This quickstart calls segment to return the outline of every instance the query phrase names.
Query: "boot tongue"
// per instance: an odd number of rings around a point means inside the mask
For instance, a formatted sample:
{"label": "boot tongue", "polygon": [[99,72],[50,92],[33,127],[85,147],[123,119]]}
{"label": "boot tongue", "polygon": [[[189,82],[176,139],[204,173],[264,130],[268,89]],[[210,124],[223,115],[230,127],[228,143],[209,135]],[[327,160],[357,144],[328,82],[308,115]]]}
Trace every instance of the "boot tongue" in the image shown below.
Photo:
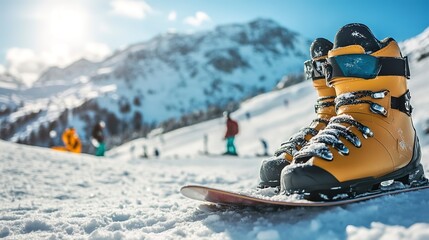
{"label": "boot tongue", "polygon": [[333,43],[328,40],[324,38],[318,38],[314,40],[310,47],[310,52],[312,59],[316,59],[325,56],[327,56],[330,49],[331,50],[333,47]]}
{"label": "boot tongue", "polygon": [[381,49],[381,43],[375,37],[368,27],[365,25],[357,23],[353,23],[343,26],[337,33],[335,37],[334,45],[334,49],[348,46],[353,45],[358,45],[362,46],[367,54],[375,52]]}

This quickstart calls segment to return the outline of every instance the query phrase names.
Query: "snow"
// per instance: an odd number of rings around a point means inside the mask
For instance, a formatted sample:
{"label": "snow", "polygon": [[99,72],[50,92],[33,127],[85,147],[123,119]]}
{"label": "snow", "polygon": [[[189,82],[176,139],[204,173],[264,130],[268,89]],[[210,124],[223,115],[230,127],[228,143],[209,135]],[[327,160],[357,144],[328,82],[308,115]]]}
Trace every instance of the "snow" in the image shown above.
{"label": "snow", "polygon": [[[269,142],[271,152],[294,133],[310,122],[314,114],[313,105],[317,97],[308,81],[290,88],[262,95],[247,101],[231,116],[240,122],[240,134],[236,140],[240,157],[216,156],[224,150],[223,133],[225,120],[217,119],[167,133],[154,136],[148,139],[139,139],[111,150],[105,158],[86,155],[78,155],[0,141],[0,238],[11,239],[240,239],[429,239],[429,190],[425,190],[384,197],[343,206],[323,208],[247,207],[229,207],[207,204],[187,199],[179,193],[180,187],[186,184],[198,184],[250,193],[258,183],[259,167],[262,158],[254,156],[263,150],[258,139],[262,137]],[[414,110],[413,118],[422,146],[422,162],[427,176],[429,176],[429,136],[423,134],[428,115],[429,87],[426,80],[428,59],[412,64],[412,78],[409,82]],[[150,150],[157,146],[161,151],[160,158],[140,159],[144,144]],[[212,156],[201,156],[204,133],[208,136],[209,150]],[[290,99],[289,107],[284,106],[284,98]],[[251,113],[251,120],[245,117],[247,112]],[[274,194],[266,190],[266,194]]]}
{"label": "snow", "polygon": [[366,38],[364,35],[357,31],[353,31],[355,32],[352,32],[352,36],[356,38]]}
{"label": "snow", "polygon": [[369,240],[400,239],[419,239],[423,240],[429,238],[429,230],[426,224],[421,224],[419,223],[411,225],[408,229],[402,226],[387,226],[381,223],[375,222],[371,224],[370,228],[360,227],[348,226],[346,230],[349,236],[350,240],[368,239]]}

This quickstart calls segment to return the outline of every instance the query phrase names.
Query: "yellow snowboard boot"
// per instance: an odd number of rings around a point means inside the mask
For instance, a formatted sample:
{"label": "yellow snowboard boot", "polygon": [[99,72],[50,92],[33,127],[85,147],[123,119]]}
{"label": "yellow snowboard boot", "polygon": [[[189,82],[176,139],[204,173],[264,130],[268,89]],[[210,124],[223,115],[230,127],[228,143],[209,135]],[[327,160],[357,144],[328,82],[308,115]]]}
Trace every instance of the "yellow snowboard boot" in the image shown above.
{"label": "yellow snowboard boot", "polygon": [[294,154],[322,129],[328,124],[330,118],[335,115],[334,103],[335,95],[335,91],[332,87],[328,87],[321,67],[326,61],[328,51],[332,49],[333,45],[330,41],[319,37],[318,39],[314,40],[310,48],[310,52],[312,59],[305,62],[304,67],[307,79],[311,79],[314,87],[319,97],[315,106],[315,111],[318,117],[313,120],[309,126],[302,129],[287,141],[281,145],[280,149],[278,149],[273,157],[262,162],[260,170],[260,182],[259,187],[280,187],[280,176],[282,169],[292,161]]}
{"label": "yellow snowboard boot", "polygon": [[381,189],[394,181],[404,187],[422,184],[427,181],[420,161],[420,148],[411,117],[412,108],[410,104],[410,94],[407,88],[407,80],[409,73],[407,58],[402,57],[400,50],[396,41],[389,37],[379,42],[365,25],[359,24],[349,24],[340,29],[336,35],[333,49],[329,51],[328,57],[324,70],[327,82],[334,87],[337,95],[335,100],[337,116],[332,118],[327,126],[308,142],[294,157],[294,162],[282,170],[281,177],[281,191],[287,194],[298,193],[303,194],[306,199],[315,200],[334,200],[339,198],[352,197],[359,194]]}

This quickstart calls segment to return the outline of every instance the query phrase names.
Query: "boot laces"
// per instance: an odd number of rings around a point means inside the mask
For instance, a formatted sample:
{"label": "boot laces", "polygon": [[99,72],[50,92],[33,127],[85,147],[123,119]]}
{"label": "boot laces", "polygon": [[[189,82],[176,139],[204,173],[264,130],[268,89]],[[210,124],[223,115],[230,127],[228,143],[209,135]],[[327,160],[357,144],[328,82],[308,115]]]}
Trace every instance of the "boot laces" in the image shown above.
{"label": "boot laces", "polygon": [[[302,159],[307,160],[311,157],[316,156],[328,161],[333,161],[333,155],[328,146],[331,146],[337,150],[339,154],[345,156],[349,154],[349,150],[339,138],[342,137],[351,143],[355,147],[360,148],[362,144],[358,136],[355,135],[350,129],[353,127],[357,128],[364,138],[373,137],[374,135],[370,128],[353,119],[354,117],[344,114],[331,118],[326,128],[322,130],[305,145],[299,152],[294,155],[294,158],[298,160]],[[335,100],[336,106],[336,111],[342,106],[360,104],[368,104],[370,108],[371,112],[384,116],[387,116],[387,110],[382,106],[370,100],[364,100],[361,98],[370,97],[373,99],[381,99],[387,96],[388,91],[384,90],[376,92],[364,90],[365,91],[357,91],[339,95]]]}
{"label": "boot laces", "polygon": [[[326,126],[329,122],[329,120],[322,118],[317,118],[312,121],[309,127],[302,128],[297,133],[293,135],[285,142],[281,143],[281,147],[273,154],[277,157],[284,153],[294,156],[299,150],[301,148],[307,144],[306,136],[307,137],[309,133],[312,136],[316,136],[320,132],[313,127],[314,123],[324,123]],[[318,112],[318,110],[326,107],[330,107],[335,105],[335,101],[326,101],[335,99],[335,97],[329,96],[327,97],[319,97],[315,105],[315,111]]]}
{"label": "boot laces", "polygon": [[373,99],[382,99],[388,95],[388,91],[384,90],[376,92],[367,90],[362,90],[364,91],[358,91],[342,94],[338,96],[335,100],[335,110],[338,111],[338,109],[342,106],[346,105],[367,104],[369,105],[371,112],[384,116],[387,116],[387,110],[382,106],[370,100],[363,100],[360,98],[370,97]]}

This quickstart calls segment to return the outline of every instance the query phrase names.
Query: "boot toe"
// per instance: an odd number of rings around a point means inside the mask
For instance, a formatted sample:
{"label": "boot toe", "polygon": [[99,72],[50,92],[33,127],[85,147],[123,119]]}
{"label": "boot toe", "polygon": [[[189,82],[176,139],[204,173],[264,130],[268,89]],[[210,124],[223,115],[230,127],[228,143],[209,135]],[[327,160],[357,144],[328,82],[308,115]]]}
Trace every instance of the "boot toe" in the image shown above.
{"label": "boot toe", "polygon": [[330,173],[323,169],[317,166],[309,165],[296,165],[283,169],[281,176],[281,191],[287,194],[302,193],[311,193],[325,190],[339,185],[339,181]]}
{"label": "boot toe", "polygon": [[282,159],[267,159],[262,162],[260,170],[260,181],[261,179],[259,186],[262,187],[279,187],[280,185],[280,181],[281,173],[284,167],[285,167],[290,164],[287,160],[280,158]]}

